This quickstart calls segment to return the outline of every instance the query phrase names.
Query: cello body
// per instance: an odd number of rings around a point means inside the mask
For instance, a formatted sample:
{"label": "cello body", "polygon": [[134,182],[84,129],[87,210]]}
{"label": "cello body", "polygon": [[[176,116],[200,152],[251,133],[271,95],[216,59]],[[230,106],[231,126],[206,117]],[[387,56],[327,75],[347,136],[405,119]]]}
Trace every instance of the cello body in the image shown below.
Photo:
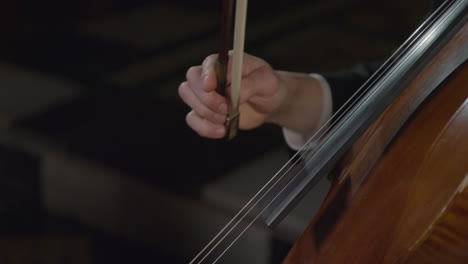
{"label": "cello body", "polygon": [[[454,59],[460,56],[460,50],[465,49],[468,41],[468,27],[465,22],[458,31],[440,51],[430,60],[391,105],[362,135],[342,159],[333,172],[333,185],[320,210],[286,257],[283,264],[313,263],[468,263],[468,69],[465,58],[424,102],[408,118],[388,145],[380,146],[381,138],[385,138],[386,130],[397,122],[406,106],[412,103],[412,91],[421,90]],[[372,164],[369,159],[377,160]]]}

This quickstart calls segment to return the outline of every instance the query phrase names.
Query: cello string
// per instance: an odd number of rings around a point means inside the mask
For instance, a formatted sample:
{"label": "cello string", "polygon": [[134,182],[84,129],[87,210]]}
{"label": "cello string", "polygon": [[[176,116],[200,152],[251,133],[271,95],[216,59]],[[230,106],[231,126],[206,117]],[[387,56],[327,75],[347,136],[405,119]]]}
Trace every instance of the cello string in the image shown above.
{"label": "cello string", "polygon": [[[289,181],[286,185],[273,199],[269,201],[268,205],[264,207],[260,213],[256,215],[256,217],[250,222],[247,225],[232,241],[220,254],[212,263],[216,263],[234,244],[256,220],[268,207],[271,203],[272,203],[278,198],[282,191],[286,190],[287,186],[293,181]],[[403,65],[404,65],[404,62],[408,60],[408,56],[404,58],[402,62],[401,62],[397,65],[395,67],[392,71],[393,73],[397,71],[397,69]],[[301,168],[301,171],[305,169],[307,167],[305,166]],[[387,79],[391,78],[386,75]],[[307,160],[306,163],[308,162]]]}
{"label": "cello string", "polygon": [[[300,160],[300,159],[293,162],[289,162],[278,171],[281,172],[286,169],[278,179],[278,174],[277,174],[271,178],[269,182],[263,186],[260,190],[239,212],[221,231],[210,244],[214,242],[218,236],[222,235],[222,234],[240,214],[244,213],[240,218],[227,232],[213,247],[206,255],[205,257],[201,259],[199,263],[200,263],[224,240],[253,209],[282,179]],[[227,251],[240,237],[258,218],[271,204],[275,199],[274,197],[264,208],[238,236],[225,251]],[[314,141],[314,138],[318,137],[322,137],[330,128],[329,126],[324,132],[316,134],[308,142]],[[301,158],[313,155],[315,151],[315,147],[310,149],[314,152],[309,155],[301,154]],[[344,105],[350,104],[348,108],[352,107],[356,103],[349,101]],[[342,115],[339,117],[333,122],[339,122],[341,116],[347,112],[345,111],[341,111]],[[328,120],[325,125],[320,128],[319,132],[323,130],[329,122]],[[303,167],[293,178],[300,174],[304,169]],[[300,152],[297,152],[293,157],[293,159],[298,156]],[[262,194],[265,188],[269,189]],[[267,187],[271,182],[273,186]],[[277,179],[276,181],[272,183],[273,180]],[[307,148],[305,144],[303,148]],[[290,182],[284,187],[286,188]],[[344,110],[344,107],[339,109]],[[352,96],[355,97],[356,93]],[[278,193],[281,194],[282,190]],[[362,95],[358,96],[362,98]],[[257,200],[257,196],[260,196]],[[218,259],[223,256],[221,255]]]}
{"label": "cello string", "polygon": [[[331,128],[339,122],[344,115],[348,113],[350,109],[364,96],[377,81],[381,81],[382,76],[400,59],[417,40],[424,32],[424,30],[431,26],[436,19],[440,17],[440,12],[434,12],[428,24],[424,24],[409,37],[394,53],[363,85],[343,104],[331,118],[321,127],[317,133],[312,136],[301,148],[301,151],[305,147],[311,143],[311,141],[317,140],[316,137],[322,138],[324,133],[328,133],[330,129],[328,129],[324,132],[321,132],[324,126],[328,126],[331,119],[337,119],[329,127]],[[447,1],[439,8],[444,8],[443,12],[446,8],[443,5],[447,5]],[[358,98],[353,98],[358,94]],[[335,116],[337,113],[339,116]],[[322,135],[316,135],[320,133]],[[346,109],[342,109],[346,107]]]}
{"label": "cello string", "polygon": [[[251,224],[245,228],[241,233],[239,233],[238,237],[235,239],[234,240],[228,248],[226,248],[223,252],[215,261],[216,263],[218,259],[224,255],[224,252],[228,250],[238,239],[251,225]],[[253,223],[260,215],[264,210],[262,210],[262,212],[253,219],[251,223]],[[265,209],[270,205],[272,201],[276,199],[274,199],[263,209]],[[228,233],[228,234],[231,233],[232,230],[235,226],[236,228],[237,223]],[[227,235],[226,235],[222,238],[224,239]],[[248,213],[252,210],[250,210],[246,213]],[[219,244],[218,242],[217,245],[214,246],[220,245]],[[211,253],[212,249],[211,251],[207,254]],[[243,216],[241,220],[244,218]],[[257,204],[252,205],[254,206]]]}
{"label": "cello string", "polygon": [[[245,232],[260,216],[268,207],[268,206],[272,203],[278,198],[282,191],[286,190],[287,185],[291,184],[291,182],[288,182],[286,186],[271,200],[269,201],[268,205],[264,207],[260,213],[256,215],[256,217],[250,222],[248,224],[232,241],[220,254],[214,261],[213,263],[215,263],[224,255]],[[395,67],[392,71],[393,73],[397,72],[397,69],[403,65],[404,65],[404,62],[408,60],[408,57],[405,57],[402,62],[401,62],[397,65]],[[305,166],[301,168],[301,171],[305,169],[307,167]],[[387,75],[387,79],[389,78]]]}
{"label": "cello string", "polygon": [[[405,41],[383,65],[370,77],[356,93],[351,96],[350,100],[354,97],[359,93],[360,94],[357,99],[344,109],[337,118],[333,116],[324,124],[327,125],[331,119],[336,118],[336,121],[331,124],[330,128],[334,126],[338,122],[342,119],[343,115],[349,112],[350,108],[354,107],[357,103],[364,96],[377,81],[382,81],[382,77],[384,74],[388,74],[388,69],[396,64],[394,63],[401,59],[412,45],[414,45],[415,41],[424,33],[427,28],[434,24],[434,21],[438,19],[442,13],[444,11],[449,8],[442,5],[439,9],[440,12],[434,12],[428,20],[428,22],[424,24],[409,37],[407,41]],[[314,143],[316,135],[312,136],[303,147],[311,145]],[[306,159],[315,153],[313,152],[300,157],[306,157]],[[323,138],[324,134],[322,133],[317,137]],[[343,107],[350,103],[349,100],[343,105]],[[366,87],[364,91],[360,91],[365,85]],[[324,133],[328,133],[330,129],[327,129]],[[339,112],[342,110],[341,108],[337,111]],[[444,5],[448,5],[446,2]],[[316,132],[320,134],[320,131]]]}
{"label": "cello string", "polygon": [[[313,148],[308,145],[313,145],[314,141],[317,141],[316,136],[320,139],[324,137],[324,134],[326,134],[330,131],[333,126],[340,122],[344,115],[348,113],[352,107],[354,107],[370,89],[378,81],[382,81],[383,75],[388,73],[388,69],[393,66],[395,66],[395,61],[400,60],[405,54],[408,50],[414,43],[424,32],[417,32],[419,33],[410,37],[411,42],[405,42],[396,52],[395,50],[395,55],[388,59],[382,67],[385,67],[385,69],[379,68],[375,74],[364,83],[362,87],[355,92],[350,98],[350,100],[354,98],[357,94],[359,94],[355,101],[351,102],[348,100],[336,113],[341,112],[336,118],[334,114],[323,126],[327,126],[331,119],[336,119],[329,127],[325,132],[321,132],[323,125],[319,130],[319,131],[307,141],[299,151],[303,150],[305,148]],[[312,153],[308,154],[307,152],[305,155],[301,156],[301,158],[307,158],[314,154]],[[429,23],[426,28],[432,25],[434,23]],[[344,106],[347,108],[343,111],[341,111]],[[366,86],[366,88],[362,91],[360,90]],[[435,17],[436,20],[439,16]],[[321,134],[317,136],[319,132]],[[350,104],[347,106],[345,105]]]}
{"label": "cello string", "polygon": [[[218,234],[207,246],[213,243],[230,225],[243,211],[247,210],[243,216],[239,220],[227,233],[227,234],[222,237],[221,240],[225,239],[233,229],[237,226],[239,222],[243,220],[248,213],[257,205],[260,200],[264,198],[267,193],[281,180],[284,175],[300,161],[298,160],[293,163],[289,162],[279,170],[279,172],[284,171],[285,167],[290,166],[277,181],[267,190],[265,194],[263,194],[255,203],[255,198],[262,193],[263,190],[268,187],[268,186],[274,179],[278,177],[278,173],[270,179],[270,180],[239,212]],[[339,121],[342,115],[345,115],[346,111],[344,106],[349,105],[348,108],[351,108],[356,102],[352,102],[357,93],[356,93],[344,104],[342,108],[339,109],[335,115],[342,114],[336,119],[335,123]],[[324,132],[315,134],[310,141],[314,141],[312,139],[318,136],[321,137],[331,128],[329,126]],[[323,130],[333,117],[328,120],[326,124],[319,129],[319,132],[323,131]],[[297,156],[301,152],[297,152],[293,157],[293,158]],[[214,245],[214,247],[218,246],[221,241]],[[302,154],[301,159],[307,155]],[[211,249],[207,254],[208,256],[212,251]],[[250,205],[251,209],[247,209]],[[254,202],[253,206],[250,204]],[[358,96],[362,98],[362,95]],[[313,147],[312,150],[316,150]],[[255,219],[259,218],[257,216]],[[201,261],[205,260],[203,258]],[[268,207],[269,205],[265,206]]]}
{"label": "cello string", "polygon": [[[364,84],[346,103],[338,110],[336,114],[331,117],[327,122],[328,124],[330,120],[334,118],[337,113],[341,112],[341,113],[340,117],[333,122],[334,123],[339,122],[336,120],[340,120],[341,116],[346,113],[346,109],[344,112],[343,110],[345,105],[350,104],[347,108],[348,109],[357,103],[357,101],[353,101],[352,98],[356,96],[359,92],[359,90],[363,89],[366,86],[366,83],[375,83],[378,79],[379,80],[380,76],[384,74],[392,64],[392,60],[393,62],[396,60],[389,59],[390,63],[390,65],[383,70],[381,72],[377,78],[372,78],[374,79],[370,82],[369,81]],[[252,198],[230,222],[221,231],[218,235],[218,236],[213,239],[207,246],[203,251],[218,237],[239,215],[242,211],[246,209],[249,205],[256,197],[271,181],[274,178],[278,176],[278,172],[256,195]],[[246,228],[239,234],[238,238],[233,241],[231,245],[235,243],[237,240],[247,229],[259,217],[278,196],[278,195],[269,202],[267,206],[264,207],[264,208]],[[238,222],[229,230],[227,234],[223,236],[222,240],[228,235],[230,234],[233,229],[237,226],[239,222]],[[326,133],[327,132],[319,133],[318,132],[310,139],[318,137],[322,137],[324,133]],[[289,162],[280,169],[280,171],[284,169],[288,164],[292,167],[296,165],[297,161],[291,165],[291,162]],[[259,201],[258,200],[246,214],[248,214]],[[364,94],[372,86],[367,86],[365,89]],[[363,93],[362,93],[358,96],[358,100],[363,97]],[[394,53],[397,54],[401,57],[403,54],[398,52]],[[319,130],[319,131],[323,131],[324,126],[322,126]],[[238,221],[242,221],[245,217],[245,214],[244,216]],[[214,248],[208,252],[207,255],[211,253],[212,252]],[[297,176],[305,167],[303,167],[300,172],[295,175]],[[221,241],[214,245],[215,248]],[[263,198],[266,194],[266,193],[259,199],[259,200]],[[307,144],[307,143],[302,147],[304,148]],[[301,157],[307,156],[305,155],[301,155]],[[279,192],[280,194],[285,188]],[[404,45],[399,49],[399,50],[403,48]],[[330,126],[326,131],[329,131]],[[267,192],[271,190],[272,186]],[[227,252],[228,248],[224,250]],[[196,258],[202,253],[201,251],[200,253]],[[295,157],[299,152],[294,155]],[[202,262],[206,257],[201,260]],[[290,181],[286,186],[289,185]],[[385,63],[388,64],[388,61]],[[284,176],[284,174],[280,177]],[[317,135],[322,134],[319,136]],[[405,48],[408,49],[408,47]],[[382,66],[385,67],[385,66],[386,65]],[[194,261],[190,262],[193,263],[193,262]]]}

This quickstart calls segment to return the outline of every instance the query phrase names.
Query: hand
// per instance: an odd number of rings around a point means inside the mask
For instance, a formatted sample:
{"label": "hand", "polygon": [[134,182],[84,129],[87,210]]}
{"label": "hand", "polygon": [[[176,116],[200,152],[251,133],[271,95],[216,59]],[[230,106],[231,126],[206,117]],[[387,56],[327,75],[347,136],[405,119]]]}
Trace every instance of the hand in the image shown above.
{"label": "hand", "polygon": [[[215,91],[217,84],[214,68],[217,61],[217,55],[211,55],[206,58],[201,65],[192,67],[187,71],[186,78],[187,80],[180,85],[179,90],[179,94],[182,99],[192,110],[186,115],[186,121],[189,126],[202,137],[213,138],[221,138],[225,136],[226,132],[224,124],[226,120],[228,109],[226,98],[220,95]],[[239,108],[240,114],[239,129],[252,129],[262,125],[283,108],[288,92],[280,76],[268,63],[261,59],[245,53],[243,60],[242,75],[242,85],[240,89],[240,103]],[[230,85],[231,76],[228,74],[228,90]],[[232,72],[229,66],[228,72]]]}

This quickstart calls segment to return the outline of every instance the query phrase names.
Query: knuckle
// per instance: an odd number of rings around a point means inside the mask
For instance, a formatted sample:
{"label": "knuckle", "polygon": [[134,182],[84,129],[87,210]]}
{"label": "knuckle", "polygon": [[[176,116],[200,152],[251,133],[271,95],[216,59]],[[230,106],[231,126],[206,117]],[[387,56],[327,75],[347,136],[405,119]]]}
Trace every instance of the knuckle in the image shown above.
{"label": "knuckle", "polygon": [[200,106],[199,106],[197,110],[198,114],[203,117],[208,118],[212,117],[210,112],[206,107]]}
{"label": "knuckle", "polygon": [[186,73],[186,79],[188,80],[194,78],[195,74],[197,71],[199,67],[200,66],[193,66],[189,68]]}
{"label": "knuckle", "polygon": [[187,84],[188,83],[184,82],[180,84],[178,89],[178,93],[180,97],[184,97],[185,95],[186,90],[188,87],[187,88]]}
{"label": "knuckle", "polygon": [[206,125],[202,125],[198,127],[197,132],[200,136],[205,137],[209,137],[210,135],[208,127]]}
{"label": "knuckle", "polygon": [[192,123],[192,118],[193,112],[191,111],[188,113],[187,114],[185,118],[186,122],[189,126],[193,128]]}
{"label": "knuckle", "polygon": [[213,93],[202,93],[201,95],[201,99],[205,105],[209,107],[213,105],[215,103],[215,99],[216,99]]}
{"label": "knuckle", "polygon": [[204,71],[208,70],[209,68],[213,67],[213,64],[216,60],[218,56],[217,54],[212,54],[208,56],[203,60],[202,66]]}
{"label": "knuckle", "polygon": [[218,55],[216,54],[210,54],[207,58],[208,61],[212,61],[217,59]]}
{"label": "knuckle", "polygon": [[195,127],[192,121],[192,112],[189,112],[186,116],[185,120],[187,125],[193,130],[196,131]]}
{"label": "knuckle", "polygon": [[204,137],[209,137],[210,133],[210,132],[206,124],[203,123],[202,120],[198,119],[194,116],[197,114],[192,111],[186,115],[186,122],[192,130],[194,130],[199,136]]}
{"label": "knuckle", "polygon": [[196,132],[200,135],[198,136],[204,137],[208,137],[208,135],[205,129],[202,129],[199,131]]}
{"label": "knuckle", "polygon": [[213,111],[217,113],[220,110],[218,109],[220,104],[222,104],[217,101],[217,100],[214,99],[210,101],[207,105],[207,107],[211,109]]}
{"label": "knuckle", "polygon": [[210,115],[211,120],[212,120],[217,123],[221,121],[220,115],[216,114],[218,113],[211,112]]}

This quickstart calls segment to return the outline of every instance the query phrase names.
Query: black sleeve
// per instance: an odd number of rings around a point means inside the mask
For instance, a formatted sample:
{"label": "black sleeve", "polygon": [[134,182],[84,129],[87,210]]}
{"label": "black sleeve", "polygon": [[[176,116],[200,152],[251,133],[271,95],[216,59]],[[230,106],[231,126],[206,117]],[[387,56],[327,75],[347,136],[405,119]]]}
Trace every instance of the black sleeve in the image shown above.
{"label": "black sleeve", "polygon": [[373,63],[359,64],[349,69],[336,71],[332,72],[322,73],[320,74],[326,79],[330,86],[332,96],[333,108],[333,113],[337,111],[366,81],[378,68],[381,64],[381,62],[375,62]]}
{"label": "black sleeve", "polygon": [[[351,68],[332,72],[325,73],[321,73],[330,85],[332,95],[333,107],[333,112],[336,112],[365,82],[380,66],[384,61],[377,61],[375,62],[358,64]],[[442,4],[443,0],[429,0],[429,9],[428,16],[434,11]]]}
{"label": "black sleeve", "polygon": [[[365,82],[380,66],[383,63],[379,61],[380,62],[366,63],[358,64],[353,67],[346,69],[323,73],[319,73],[325,78],[329,85],[331,90],[332,99],[333,107],[333,113],[335,113]],[[289,152],[291,158],[296,152],[296,151],[287,147]]]}

